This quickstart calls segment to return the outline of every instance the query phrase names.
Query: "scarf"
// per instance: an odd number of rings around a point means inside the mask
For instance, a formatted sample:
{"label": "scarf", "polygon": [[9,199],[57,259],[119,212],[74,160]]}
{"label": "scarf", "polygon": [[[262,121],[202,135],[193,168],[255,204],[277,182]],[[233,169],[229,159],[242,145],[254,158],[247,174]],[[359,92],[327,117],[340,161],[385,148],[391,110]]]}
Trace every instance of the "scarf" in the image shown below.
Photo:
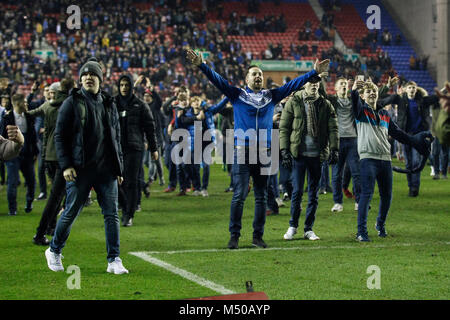
{"label": "scarf", "polygon": [[315,103],[319,97],[319,95],[318,94],[314,95],[308,95],[304,89],[302,92],[302,96],[304,103],[308,105],[307,112],[307,134],[314,138],[318,137],[318,122]]}

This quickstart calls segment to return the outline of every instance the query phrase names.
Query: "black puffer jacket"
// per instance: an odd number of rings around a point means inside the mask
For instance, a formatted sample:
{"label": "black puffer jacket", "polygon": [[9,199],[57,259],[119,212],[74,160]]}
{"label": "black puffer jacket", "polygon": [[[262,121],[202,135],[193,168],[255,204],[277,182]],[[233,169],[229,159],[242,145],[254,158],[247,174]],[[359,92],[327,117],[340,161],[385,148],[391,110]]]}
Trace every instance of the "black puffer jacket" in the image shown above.
{"label": "black puffer jacket", "polygon": [[[86,163],[85,154],[86,146],[84,145],[83,130],[84,125],[82,119],[84,119],[80,105],[85,102],[80,89],[73,89],[67,99],[66,98],[60,108],[57,119],[55,131],[55,144],[56,152],[60,168],[64,170],[70,167],[79,168],[84,168]],[[120,141],[120,128],[119,119],[116,106],[113,98],[105,92],[101,93],[107,116],[105,126],[109,129],[105,131],[109,134],[105,137],[106,141],[110,141],[113,148],[114,157],[111,160],[114,176],[122,176],[123,168],[123,159]]]}
{"label": "black puffer jacket", "polygon": [[114,98],[119,116],[122,135],[121,142],[123,150],[140,151],[144,151],[144,143],[147,142],[149,146],[149,151],[154,152],[158,150],[158,144],[156,136],[155,121],[152,113],[148,105],[138,98],[133,93],[133,82],[131,77],[127,75],[119,77],[118,87],[122,79],[128,79],[131,86],[130,94],[126,97],[121,96],[120,91],[118,95]]}

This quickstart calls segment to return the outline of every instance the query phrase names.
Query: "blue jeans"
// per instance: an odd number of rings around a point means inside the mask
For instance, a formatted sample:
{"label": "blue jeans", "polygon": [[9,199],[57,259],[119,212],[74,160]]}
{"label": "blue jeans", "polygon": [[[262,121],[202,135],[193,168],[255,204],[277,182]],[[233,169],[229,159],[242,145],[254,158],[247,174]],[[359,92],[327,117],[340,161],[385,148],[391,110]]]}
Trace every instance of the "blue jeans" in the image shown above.
{"label": "blue jeans", "polygon": [[449,147],[445,145],[441,145],[438,138],[435,137],[432,148],[433,164],[435,174],[441,173],[442,175],[446,176],[447,174],[447,169],[449,161]]}
{"label": "blue jeans", "polygon": [[278,173],[270,176],[269,177],[267,189],[267,207],[271,210],[277,213],[279,212],[278,205],[275,199],[279,197],[278,182]]}
{"label": "blue jeans", "polygon": [[329,166],[328,161],[324,161],[322,164],[321,171],[321,177],[319,183],[319,188],[321,188],[325,190],[331,188],[330,184],[329,173]]}
{"label": "blue jeans", "polygon": [[195,191],[200,191],[201,189],[200,169],[200,164],[195,164],[194,161],[194,154],[192,151],[191,156],[191,163],[189,164],[184,165],[192,182]]}
{"label": "blue jeans", "polygon": [[[240,237],[241,223],[243,212],[244,203],[248,193],[249,180],[251,175],[253,182],[253,186],[255,201],[255,207],[253,225],[253,237],[258,238],[262,237],[264,233],[264,228],[266,217],[266,202],[267,186],[269,175],[261,175],[260,169],[271,165],[262,165],[259,161],[255,164],[237,164],[237,153],[235,151],[234,162],[232,169],[234,193],[232,199],[230,213],[229,231],[231,236]],[[245,155],[248,159],[248,154]]]}
{"label": "blue jeans", "polygon": [[[407,170],[411,170],[418,167],[420,164],[422,160],[422,156],[420,155],[416,149],[408,145],[404,144],[403,146],[405,161],[405,166]],[[420,180],[421,172],[417,172],[419,173],[407,174],[408,188],[413,189],[419,190],[420,186]]]}
{"label": "blue jeans", "polygon": [[9,210],[9,212],[13,212],[17,211],[17,188],[19,180],[19,172],[20,170],[23,174],[27,188],[26,199],[26,203],[28,207],[34,201],[36,179],[35,178],[34,162],[32,157],[24,157],[21,155],[13,159],[5,162],[7,171],[7,195]]}
{"label": "blue jeans", "polygon": [[279,182],[282,187],[283,194],[284,193],[288,193],[289,197],[292,195],[292,179],[291,170],[287,169],[280,165],[279,170],[280,173]]}
{"label": "blue jeans", "polygon": [[379,212],[377,220],[377,225],[383,227],[385,223],[392,199],[392,184],[393,182],[391,161],[386,161],[371,159],[361,159],[360,164],[361,192],[358,210],[358,234],[367,234],[367,220],[370,202],[373,196],[375,186],[375,182],[377,182],[379,191],[380,199]]}
{"label": "blue jeans", "polygon": [[165,144],[164,157],[165,164],[169,172],[169,180],[168,187],[171,188],[176,188],[177,184],[177,175],[176,164],[172,162],[171,157],[171,152],[176,143],[173,142]]}
{"label": "blue jeans", "polygon": [[304,232],[311,231],[315,220],[315,214],[317,210],[318,204],[319,183],[321,176],[321,172],[322,166],[319,157],[313,157],[315,158],[299,156],[299,158],[294,160],[293,165],[292,173],[293,189],[290,212],[291,216],[289,223],[291,227],[298,228],[298,223],[301,211],[302,210],[301,205],[304,187],[304,184],[306,173],[308,173],[308,202],[304,228]]}
{"label": "blue jeans", "polygon": [[75,182],[66,182],[66,201],[65,208],[57,223],[54,236],[50,245],[51,251],[57,253],[61,252],[68,238],[73,223],[81,211],[91,190],[92,186],[96,192],[98,202],[101,208],[104,220],[107,256],[108,261],[112,262],[114,258],[119,256],[120,251],[118,204],[118,191],[117,178],[105,172],[101,173],[94,169],[77,170],[77,177]]}
{"label": "blue jeans", "polygon": [[201,189],[203,190],[207,190],[209,183],[210,170],[210,166],[204,162],[203,161],[202,167],[203,165],[202,183]]}
{"label": "blue jeans", "polygon": [[356,203],[358,203],[360,198],[360,193],[361,189],[360,182],[360,170],[359,157],[357,149],[357,138],[340,138],[339,156],[339,160],[337,164],[332,167],[332,177],[333,195],[333,199],[334,203],[343,204],[343,191],[342,193],[343,185],[343,174],[345,163],[350,170],[353,181],[353,188],[355,196]]}

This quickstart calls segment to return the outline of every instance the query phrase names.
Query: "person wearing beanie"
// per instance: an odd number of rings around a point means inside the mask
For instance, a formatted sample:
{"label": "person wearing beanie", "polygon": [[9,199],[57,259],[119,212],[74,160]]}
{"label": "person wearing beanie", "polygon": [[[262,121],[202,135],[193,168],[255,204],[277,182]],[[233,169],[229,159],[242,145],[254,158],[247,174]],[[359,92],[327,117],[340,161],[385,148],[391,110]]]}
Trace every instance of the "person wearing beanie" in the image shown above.
{"label": "person wearing beanie", "polygon": [[35,116],[42,116],[44,119],[44,134],[42,148],[42,155],[48,175],[52,182],[52,186],[48,200],[44,209],[35,235],[32,242],[39,245],[48,245],[49,241],[44,235],[53,235],[56,224],[56,217],[60,210],[62,201],[65,194],[65,182],[62,171],[58,164],[54,140],[55,127],[59,109],[63,102],[68,96],[70,90],[75,85],[72,79],[64,79],[60,82],[55,82],[49,86],[50,95],[50,99],[39,108],[29,111],[28,114]]}
{"label": "person wearing beanie", "polygon": [[121,145],[124,157],[124,185],[121,186],[121,195],[124,199],[122,207],[123,211],[122,220],[122,226],[131,226],[138,203],[140,192],[140,170],[142,170],[142,164],[144,152],[147,148],[151,151],[153,161],[158,159],[158,144],[156,136],[155,123],[152,113],[148,105],[139,99],[133,92],[133,82],[131,76],[124,75],[119,78],[118,83],[119,94],[114,98],[119,115],[121,131]]}
{"label": "person wearing beanie", "polygon": [[120,252],[118,204],[118,184],[122,183],[123,162],[120,141],[120,129],[118,113],[113,98],[101,90],[102,76],[102,70],[97,61],[89,60],[80,71],[81,88],[72,90],[59,109],[56,124],[54,136],[56,155],[60,169],[66,182],[66,196],[65,207],[56,225],[54,235],[50,243],[50,247],[45,251],[45,255],[49,269],[55,272],[65,270],[61,261],[61,253],[69,236],[72,225],[78,215],[82,210],[91,188],[95,190],[104,220],[107,257],[108,264],[106,271],[110,273],[119,274],[129,273],[124,267],[119,256]]}

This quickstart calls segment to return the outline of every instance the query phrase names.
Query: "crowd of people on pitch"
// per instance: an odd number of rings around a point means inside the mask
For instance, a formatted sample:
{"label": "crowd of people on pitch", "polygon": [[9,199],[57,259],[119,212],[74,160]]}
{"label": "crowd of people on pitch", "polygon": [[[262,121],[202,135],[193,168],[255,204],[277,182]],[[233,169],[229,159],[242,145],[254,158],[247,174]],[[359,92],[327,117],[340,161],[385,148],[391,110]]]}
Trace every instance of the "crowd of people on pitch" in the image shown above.
{"label": "crowd of people on pitch", "polygon": [[[230,175],[230,186],[226,191],[233,191],[230,213],[230,249],[238,249],[243,205],[250,189],[255,192],[255,212],[253,245],[266,248],[263,237],[266,215],[276,215],[284,204],[280,196],[280,186],[284,197],[291,200],[291,218],[284,239],[292,240],[298,231],[304,185],[307,176],[308,205],[306,209],[304,239],[319,240],[313,229],[324,167],[332,166],[333,212],[343,212],[343,174],[347,166],[353,184],[354,210],[358,212],[357,241],[368,241],[367,216],[376,181],[380,192],[380,206],[376,229],[380,237],[387,237],[385,225],[392,197],[392,143],[394,139],[401,143],[406,163],[409,197],[419,196],[421,172],[415,171],[422,158],[429,156],[430,129],[435,136],[433,147],[435,175],[446,177],[446,164],[442,170],[435,147],[448,154],[437,138],[446,127],[447,118],[441,123],[429,120],[432,111],[437,119],[444,113],[439,106],[440,93],[429,95],[412,80],[400,85],[398,78],[390,78],[387,84],[379,88],[371,80],[339,78],[335,84],[336,95],[327,94],[323,82],[328,74],[330,60],[317,61],[313,70],[282,85],[272,84],[270,89],[263,89],[263,73],[257,66],[250,66],[245,74],[246,89],[235,87],[207,65],[195,51],[187,50],[187,58],[225,97],[213,105],[205,94],[197,95],[184,86],[176,87],[171,98],[161,99],[147,76],[141,75],[135,79],[126,73],[117,80],[117,96],[112,96],[102,90],[104,71],[96,58],[89,59],[79,71],[78,85],[70,78],[44,87],[44,99],[40,101],[37,82],[29,96],[10,91],[7,79],[0,79],[2,106],[0,128],[3,137],[9,137],[14,146],[2,155],[7,169],[7,197],[10,216],[17,215],[17,188],[20,182],[19,171],[23,174],[26,191],[25,212],[32,212],[35,193],[35,161],[40,157],[52,185],[33,243],[50,246],[45,254],[51,271],[63,270],[60,253],[69,235],[71,226],[94,189],[104,217],[109,273],[127,273],[119,257],[118,206],[122,211],[122,226],[133,226],[134,213],[138,210],[142,192],[148,196],[150,183],[158,178],[161,185],[165,184],[162,154],[169,173],[167,192],[173,192],[179,186],[178,196],[186,196],[190,190],[193,196],[208,197],[209,163],[203,159],[203,150],[216,141],[216,126],[223,130],[234,128],[234,141],[220,140],[233,145],[234,159],[232,163],[226,162]],[[277,128],[280,132],[280,155],[280,168],[269,175],[259,171],[268,165],[262,163],[259,153],[255,164],[237,162],[237,154],[242,151],[246,159],[250,158],[252,138],[244,133],[253,126],[255,120],[258,128],[270,131],[258,151],[270,152],[271,138],[270,129]],[[181,140],[171,136],[177,129],[186,129],[189,134],[190,159],[175,163],[171,155]],[[196,130],[211,131],[210,141],[196,148],[194,144]],[[143,170],[144,162],[149,166],[148,183]],[[394,86],[396,93],[387,94]],[[40,199],[45,200],[47,194],[41,194]],[[51,242],[45,236],[53,235]],[[195,161],[200,153],[201,162]],[[250,108],[259,109],[255,114]]]}

